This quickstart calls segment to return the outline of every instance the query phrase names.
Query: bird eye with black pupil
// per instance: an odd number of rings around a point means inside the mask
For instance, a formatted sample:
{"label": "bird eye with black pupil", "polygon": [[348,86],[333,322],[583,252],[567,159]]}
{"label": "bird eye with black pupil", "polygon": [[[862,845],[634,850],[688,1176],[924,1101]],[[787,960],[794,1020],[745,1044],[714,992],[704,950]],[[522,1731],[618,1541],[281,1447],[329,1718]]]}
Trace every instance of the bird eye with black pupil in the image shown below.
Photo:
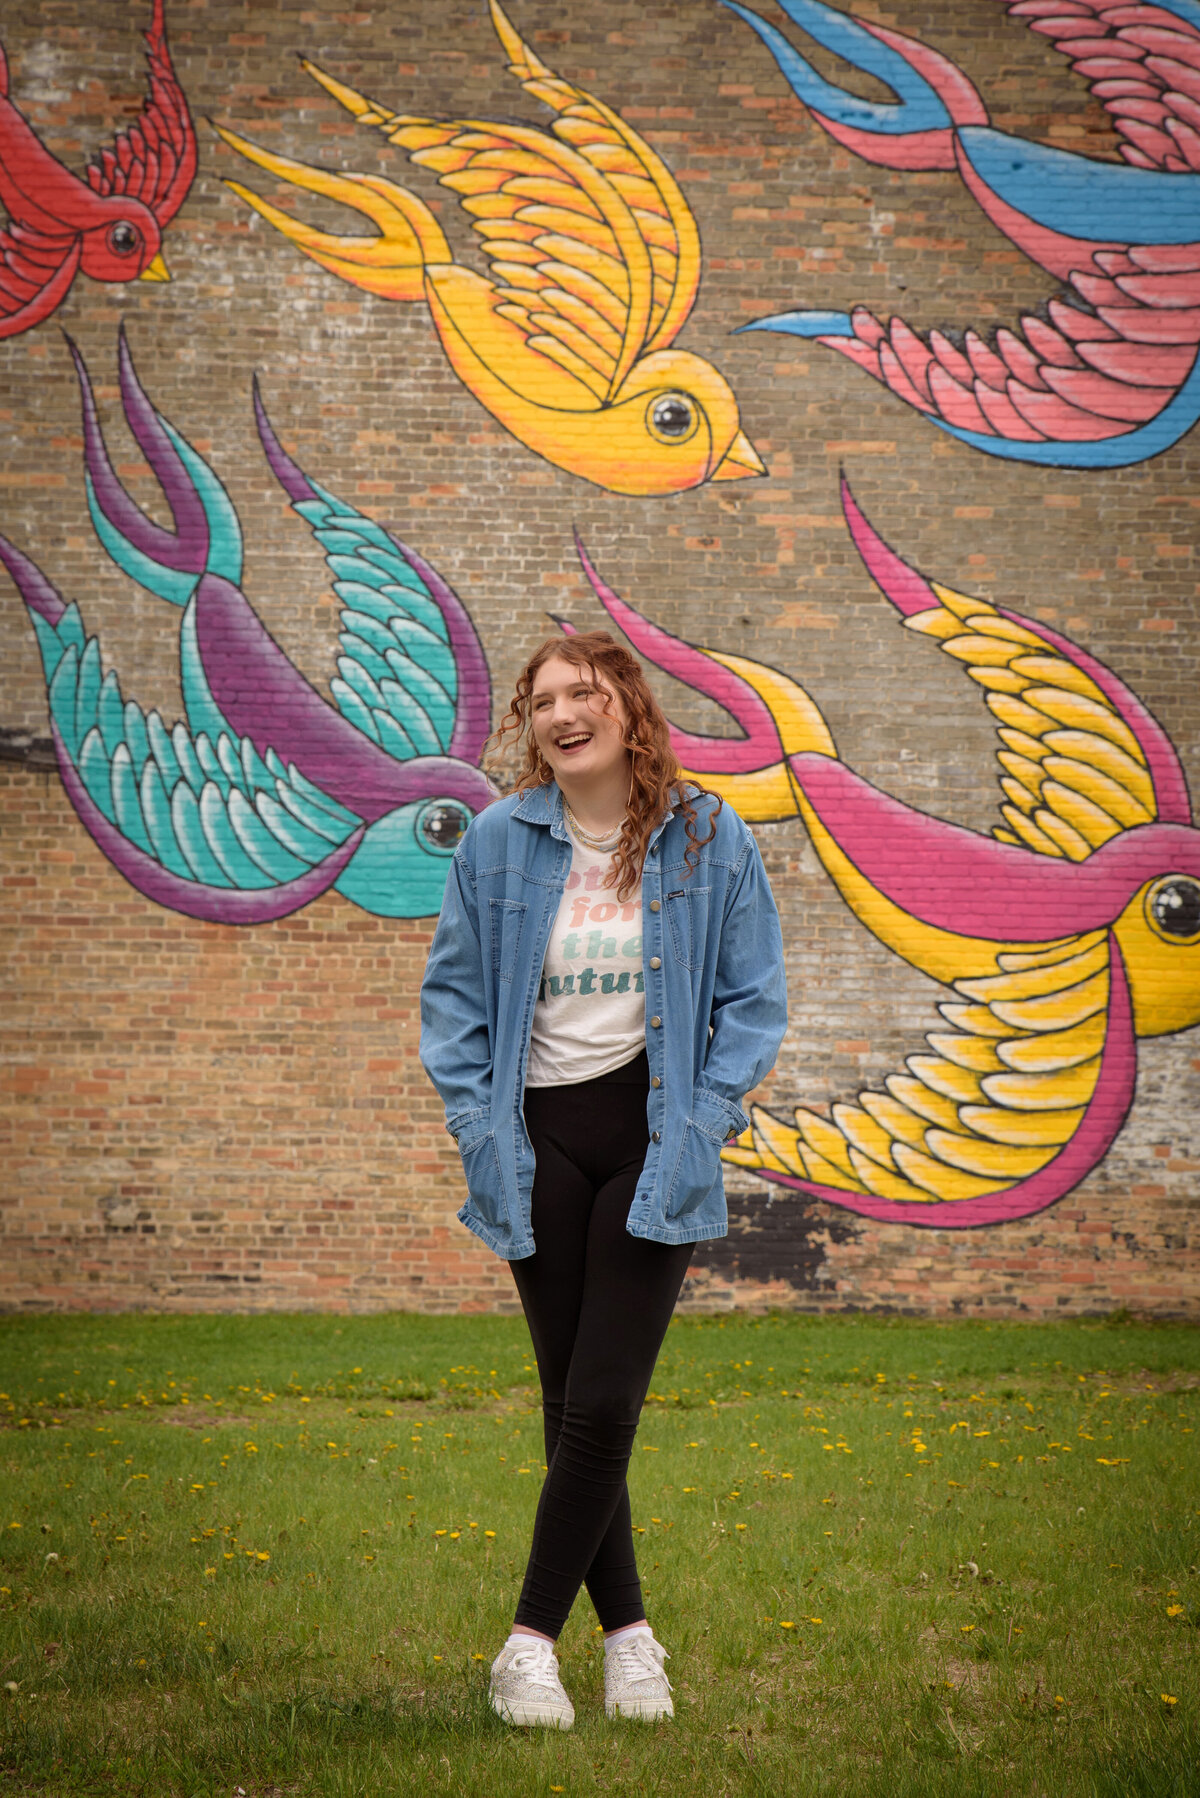
{"label": "bird eye with black pupil", "polygon": [[1171,875],[1158,880],[1150,889],[1146,897],[1145,907],[1148,920],[1155,933],[1166,942],[1182,945],[1200,941],[1200,881],[1187,876]]}
{"label": "bird eye with black pupil", "polygon": [[687,397],[677,394],[669,394],[658,398],[651,404],[649,422],[652,434],[664,443],[677,444],[686,441],[695,431],[697,424],[696,408]]}
{"label": "bird eye with black pupil", "polygon": [[125,257],[133,254],[139,246],[140,237],[134,226],[126,221],[122,221],[112,226],[108,234],[108,243],[111,250],[118,256]]}
{"label": "bird eye with black pupil", "polygon": [[421,810],[415,822],[416,835],[422,846],[437,853],[451,854],[461,839],[470,821],[470,814],[461,803],[451,800],[435,800],[427,803]]}

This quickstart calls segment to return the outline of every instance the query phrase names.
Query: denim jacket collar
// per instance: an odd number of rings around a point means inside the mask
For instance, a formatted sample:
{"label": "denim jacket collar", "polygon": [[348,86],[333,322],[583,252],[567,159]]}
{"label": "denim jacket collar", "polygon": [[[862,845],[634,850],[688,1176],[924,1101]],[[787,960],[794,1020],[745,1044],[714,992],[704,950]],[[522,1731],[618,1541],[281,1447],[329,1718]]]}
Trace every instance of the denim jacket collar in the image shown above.
{"label": "denim jacket collar", "polygon": [[[568,840],[563,813],[563,794],[555,781],[526,791],[514,809],[513,816],[521,821],[542,825],[548,825],[552,836],[560,840]],[[674,806],[651,832],[647,845],[656,841],[678,808]]]}

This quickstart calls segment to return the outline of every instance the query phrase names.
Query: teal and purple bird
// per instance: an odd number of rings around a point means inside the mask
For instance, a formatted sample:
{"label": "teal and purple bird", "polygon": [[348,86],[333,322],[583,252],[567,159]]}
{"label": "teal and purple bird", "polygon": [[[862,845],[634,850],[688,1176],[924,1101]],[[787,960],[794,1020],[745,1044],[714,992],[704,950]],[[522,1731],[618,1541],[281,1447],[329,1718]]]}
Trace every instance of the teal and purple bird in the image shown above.
{"label": "teal and purple bird", "polygon": [[342,608],[338,675],[329,683],[334,705],[320,695],[275,643],[242,590],[242,532],[233,504],[211,467],[146,397],[122,333],[118,365],[124,414],[171,508],[173,532],[155,524],[119,482],[106,447],[86,366],[71,344],[82,395],[86,490],[94,529],[111,558],[144,589],[181,607],[180,668],[186,716],[169,730],[158,713],[123,697],[116,672],[102,673],[98,640],[32,561],[0,536],[0,557],[22,595],[37,637],[48,687],[53,741],[63,784],[81,821],[107,858],[140,893],[173,910],[214,923],[257,924],[284,917],[333,889],[375,916],[422,917],[438,911],[451,854],[472,817],[496,795],[477,763],[490,729],[490,682],[483,648],[465,607],[438,573],[398,538],[308,477],[279,445],[255,385],[255,415],[261,445],[276,479],[321,546]]}

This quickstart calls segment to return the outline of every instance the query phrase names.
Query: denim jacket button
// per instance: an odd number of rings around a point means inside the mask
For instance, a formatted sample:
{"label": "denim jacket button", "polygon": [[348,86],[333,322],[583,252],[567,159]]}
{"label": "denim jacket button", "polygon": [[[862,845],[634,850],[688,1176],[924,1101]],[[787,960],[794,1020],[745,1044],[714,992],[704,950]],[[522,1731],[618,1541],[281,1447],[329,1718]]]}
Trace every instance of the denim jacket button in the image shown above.
{"label": "denim jacket button", "polygon": [[660,1028],[662,1023],[661,1017],[657,1015],[653,1015],[649,1021],[652,1027],[656,1028]]}
{"label": "denim jacket button", "polygon": [[650,902],[649,908],[651,912],[656,913],[661,909],[661,902],[656,899]]}
{"label": "denim jacket button", "polygon": [[656,1075],[651,1078],[650,1084],[652,1088],[659,1088],[662,1084],[661,1078]]}
{"label": "denim jacket button", "polygon": [[655,1130],[651,1135],[651,1141],[658,1144],[661,1140],[661,1132]]}
{"label": "denim jacket button", "polygon": [[661,958],[655,956],[650,958],[649,965],[652,970],[658,970],[661,966]]}

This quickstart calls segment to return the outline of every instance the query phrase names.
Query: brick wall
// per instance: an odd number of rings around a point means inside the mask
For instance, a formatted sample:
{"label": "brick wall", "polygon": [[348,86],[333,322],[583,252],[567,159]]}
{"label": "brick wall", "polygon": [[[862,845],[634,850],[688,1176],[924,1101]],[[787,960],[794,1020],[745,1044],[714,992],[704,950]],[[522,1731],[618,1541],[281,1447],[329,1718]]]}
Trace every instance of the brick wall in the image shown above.
{"label": "brick wall", "polygon": [[[1199,774],[1196,433],[1155,458],[1109,470],[1020,465],[965,447],[819,344],[734,328],[795,305],[900,312],[919,330],[1012,323],[1061,289],[990,224],[955,174],[873,168],[819,131],[751,30],[709,0],[627,0],[598,9],[520,0],[512,17],[543,58],[615,107],[668,161],[700,224],[704,259],[698,302],[680,340],[727,377],[770,479],[711,485],[656,500],[612,493],[553,467],[500,428],[450,371],[423,306],[394,304],[348,286],[303,259],[220,185],[222,175],[280,191],[215,140],[207,116],[285,154],[439,191],[305,77],[296,50],[399,111],[542,122],[546,114],[508,79],[483,5],[331,10],[175,1],[166,12],[175,64],[198,124],[200,173],[163,243],[172,283],[107,286],[80,276],[52,320],[0,341],[0,528],[81,610],[127,695],[179,717],[178,612],[136,588],[98,549],[83,490],[78,390],[59,324],[86,356],[118,475],[154,520],[170,523],[160,492],[122,417],[115,377],[117,324],[124,323],[145,391],[216,471],[238,508],[245,544],[244,591],[282,648],[316,685],[332,672],[339,610],[320,551],[273,484],[253,430],[252,377],[286,446],[312,477],[394,531],[444,574],[475,619],[498,702],[553,611],[590,626],[604,618],[573,554],[572,524],[610,585],[674,634],[785,670],[821,705],[844,761],[880,789],[925,812],[986,832],[996,818],[995,732],[975,688],[936,646],[902,631],[854,552],[838,501],[839,470],[883,539],[926,575],[1049,624],[1116,672],[1155,714],[1194,782]],[[487,1309],[514,1304],[508,1272],[457,1225],[459,1166],[416,1058],[416,997],[433,921],[375,918],[335,894],[259,928],[198,922],[140,896],[82,830],[48,754],[46,685],[23,605],[7,579],[0,585],[5,1075],[0,1302],[12,1307]],[[1195,1315],[1199,1307],[1200,1034],[1193,1028],[1140,1042],[1136,1101],[1105,1159],[1070,1195],[1028,1220],[969,1230],[881,1223],[735,1171],[729,1178],[731,1235],[699,1251],[684,1303],[1042,1314],[1130,1310]],[[762,1098],[780,1115],[851,1098],[919,1053],[945,991],[877,943],[842,902],[796,818],[756,827],[785,927],[793,1024]],[[141,7],[65,0],[40,18],[5,21],[12,95],[49,149],[76,171],[142,104]],[[1115,155],[1111,120],[1051,45],[988,0],[862,10],[934,46],[972,75],[999,129],[1099,158]],[[672,717],[690,730],[729,730],[717,706],[664,676],[656,686]],[[324,199],[292,194],[293,211],[327,229],[365,229]],[[463,219],[443,192],[440,222],[473,267]],[[883,93],[818,51],[823,73]]]}

